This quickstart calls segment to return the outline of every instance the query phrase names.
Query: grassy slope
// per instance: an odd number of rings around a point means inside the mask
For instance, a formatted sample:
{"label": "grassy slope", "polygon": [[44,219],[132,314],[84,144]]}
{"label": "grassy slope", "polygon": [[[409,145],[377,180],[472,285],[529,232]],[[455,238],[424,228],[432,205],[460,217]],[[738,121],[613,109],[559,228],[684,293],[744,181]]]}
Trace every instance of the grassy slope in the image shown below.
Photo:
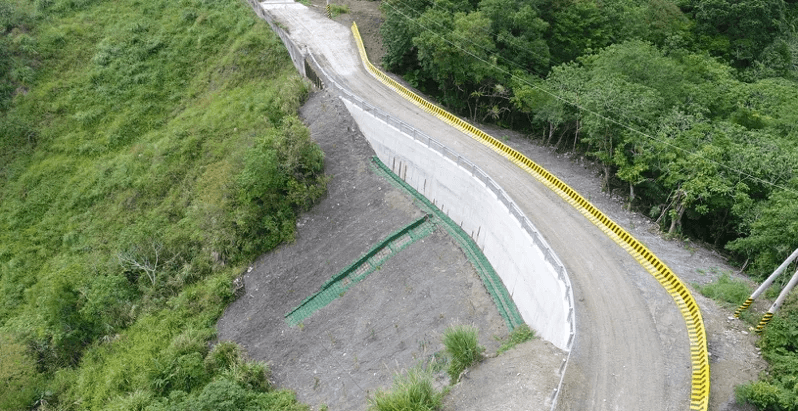
{"label": "grassy slope", "polygon": [[[237,352],[223,366],[214,366],[207,342],[214,338],[215,321],[232,297],[230,282],[246,260],[293,236],[294,214],[323,193],[322,155],[294,115],[306,91],[277,38],[238,0],[144,0],[127,2],[79,0],[16,1],[15,6],[33,16],[24,34],[32,41],[37,73],[22,84],[29,92],[17,94],[1,125],[18,124],[0,140],[4,154],[0,172],[0,339],[6,347],[19,347],[13,360],[0,359],[0,381],[9,381],[0,397],[0,408],[29,407],[37,399],[51,407],[67,409],[140,409],[159,402],[181,408],[205,394],[203,403],[214,404],[213,393],[232,392],[225,380],[244,390],[233,409],[267,404],[266,387],[256,384]],[[281,398],[286,408],[294,407],[290,394]]]}

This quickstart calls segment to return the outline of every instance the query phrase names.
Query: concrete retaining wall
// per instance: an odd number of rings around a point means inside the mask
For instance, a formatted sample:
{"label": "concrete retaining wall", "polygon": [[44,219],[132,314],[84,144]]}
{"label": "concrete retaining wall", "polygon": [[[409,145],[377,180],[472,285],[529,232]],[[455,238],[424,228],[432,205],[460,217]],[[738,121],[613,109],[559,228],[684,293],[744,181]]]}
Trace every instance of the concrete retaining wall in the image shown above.
{"label": "concrete retaining wall", "polygon": [[[463,228],[475,240],[502,280],[525,321],[538,335],[564,350],[569,350],[572,336],[573,315],[569,282],[564,277],[564,269],[549,248],[498,185],[483,172],[468,161],[429,137],[421,136],[410,127],[380,113],[357,101],[344,98],[344,103],[382,161],[404,180],[436,205]],[[525,221],[532,232],[525,228]]]}

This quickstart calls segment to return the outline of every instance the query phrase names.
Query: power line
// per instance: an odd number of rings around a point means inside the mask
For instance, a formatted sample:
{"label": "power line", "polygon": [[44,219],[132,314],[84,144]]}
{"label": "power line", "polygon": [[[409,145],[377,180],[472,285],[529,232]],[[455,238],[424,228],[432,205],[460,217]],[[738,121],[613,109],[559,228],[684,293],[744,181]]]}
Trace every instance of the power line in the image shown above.
{"label": "power line", "polygon": [[[479,61],[490,66],[518,81],[542,92],[566,104],[618,126],[631,132],[645,137],[685,154],[696,154],[702,159],[727,170],[761,183],[767,185],[797,194],[796,190],[752,175],[744,171],[726,165],[720,162],[707,158],[700,152],[693,152],[675,145],[667,141],[660,139],[621,122],[592,110],[559,95],[516,75],[495,63],[486,60],[465,49],[407,15],[392,5],[392,1],[398,2],[415,11],[412,7],[408,7],[406,3],[400,0],[382,2],[401,16],[466,54]],[[488,52],[485,48],[463,37],[458,37],[462,40],[470,43]],[[527,70],[516,63],[510,62],[523,69]],[[504,61],[510,61],[499,55]],[[418,12],[419,17],[422,12]]]}

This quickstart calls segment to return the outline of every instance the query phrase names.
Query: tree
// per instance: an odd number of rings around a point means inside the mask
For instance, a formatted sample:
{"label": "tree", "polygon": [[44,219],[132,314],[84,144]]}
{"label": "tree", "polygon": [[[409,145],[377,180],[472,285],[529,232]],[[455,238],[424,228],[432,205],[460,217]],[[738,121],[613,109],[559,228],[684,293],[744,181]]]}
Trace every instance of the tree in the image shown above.
{"label": "tree", "polygon": [[739,67],[746,67],[751,65],[765,48],[778,36],[782,33],[781,25],[785,18],[785,4],[783,0],[698,0],[693,5],[693,11],[696,22],[695,30],[701,38],[703,48],[714,54],[733,61]]}
{"label": "tree", "polygon": [[549,46],[552,51],[552,62],[556,65],[571,61],[582,55],[591,53],[611,44],[612,37],[607,18],[595,0],[570,0],[565,2],[554,11],[549,40]]}
{"label": "tree", "polygon": [[550,56],[549,49],[544,36],[550,25],[539,16],[539,12],[532,2],[521,0],[481,0],[479,8],[491,22],[490,30],[494,37],[495,44],[503,64],[515,69],[522,69],[540,75],[544,74],[549,70]]}
{"label": "tree", "polygon": [[750,271],[761,276],[766,275],[782,262],[798,246],[798,195],[794,191],[798,190],[798,179],[793,179],[788,186],[791,190],[777,190],[772,193],[765,202],[759,204],[749,209],[749,223],[742,227],[747,229],[747,236],[739,238],[728,243],[726,248],[752,261]]}
{"label": "tree", "polygon": [[433,2],[428,0],[385,0],[380,4],[380,8],[385,18],[383,23],[380,27],[385,53],[382,61],[386,69],[398,72],[406,72],[418,68],[418,63],[413,38],[423,30],[413,21],[430,7]]}
{"label": "tree", "polygon": [[418,51],[418,58],[422,68],[436,85],[442,97],[443,103],[459,111],[466,109],[469,98],[481,98],[479,94],[472,97],[472,92],[486,88],[491,89],[497,84],[501,84],[502,73],[498,66],[496,47],[490,32],[491,21],[480,11],[468,13],[460,12],[453,15],[439,9],[430,9],[419,20],[423,27],[440,27],[441,32],[425,31],[412,40]]}

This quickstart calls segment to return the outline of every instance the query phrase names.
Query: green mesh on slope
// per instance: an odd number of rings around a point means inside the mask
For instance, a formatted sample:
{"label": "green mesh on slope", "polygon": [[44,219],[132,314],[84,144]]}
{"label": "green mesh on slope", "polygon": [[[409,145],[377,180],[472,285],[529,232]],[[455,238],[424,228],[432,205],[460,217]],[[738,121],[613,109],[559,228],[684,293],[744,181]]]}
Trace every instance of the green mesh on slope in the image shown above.
{"label": "green mesh on slope", "polygon": [[325,282],[316,293],[309,297],[285,315],[286,322],[293,326],[298,325],[314,313],[345,293],[350,288],[361,281],[378,268],[388,259],[411,244],[431,234],[434,230],[435,226],[431,220],[432,215],[425,215],[407,226],[391,234],[351,264]]}
{"label": "green mesh on slope", "polygon": [[434,215],[436,225],[440,222],[449,235],[461,248],[478,273],[495,304],[500,314],[505,320],[508,327],[511,331],[516,327],[525,324],[517,308],[503,283],[474,240],[457,224],[421,194],[391,171],[378,157],[374,156],[375,171],[391,181],[394,185],[405,190],[415,197],[419,203],[419,207],[427,213]]}

